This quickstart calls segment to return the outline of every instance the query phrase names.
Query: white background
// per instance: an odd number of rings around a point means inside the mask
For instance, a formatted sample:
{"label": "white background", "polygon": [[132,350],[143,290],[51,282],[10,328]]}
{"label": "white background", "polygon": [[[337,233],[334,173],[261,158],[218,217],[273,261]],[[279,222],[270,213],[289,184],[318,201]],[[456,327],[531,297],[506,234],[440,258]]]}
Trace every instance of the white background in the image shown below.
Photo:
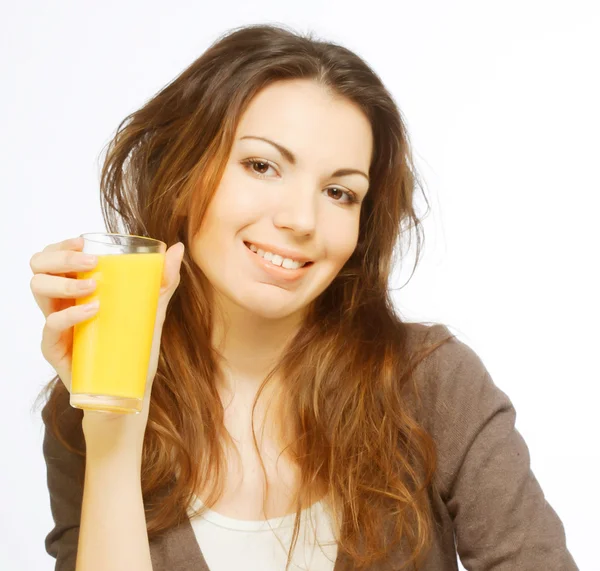
{"label": "white background", "polygon": [[[29,258],[46,245],[88,231],[103,230],[98,193],[99,154],[118,124],[193,61],[222,32],[245,23],[277,22],[344,44],[366,59],[390,88],[405,117],[432,211],[425,220],[426,242],[424,256],[411,281],[395,295],[406,318],[445,323],[480,355],[496,383],[510,396],[518,412],[517,426],[529,445],[533,471],[565,526],[569,547],[582,570],[598,570],[600,452],[598,423],[600,314],[598,274],[600,163],[599,21],[596,2],[511,0],[502,2],[422,0],[415,1],[191,2],[63,2],[15,2],[2,6],[0,115],[1,119],[1,239],[4,252],[0,283],[2,416],[0,470],[0,569],[8,571],[49,571],[55,563],[44,551],[44,538],[52,526],[41,447],[42,429],[39,413],[30,410],[38,391],[54,374],[39,351],[43,318],[31,295]],[[400,288],[408,278],[415,258],[408,258],[393,285]]]}

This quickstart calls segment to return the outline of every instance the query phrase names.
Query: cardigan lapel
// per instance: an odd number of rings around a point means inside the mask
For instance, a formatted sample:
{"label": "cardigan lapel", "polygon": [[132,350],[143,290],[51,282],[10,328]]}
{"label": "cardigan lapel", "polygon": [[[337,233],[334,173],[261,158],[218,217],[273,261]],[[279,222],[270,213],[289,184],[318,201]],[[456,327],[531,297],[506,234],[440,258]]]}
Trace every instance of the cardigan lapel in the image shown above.
{"label": "cardigan lapel", "polygon": [[168,530],[150,542],[150,547],[153,571],[210,571],[197,542],[189,518],[186,518],[181,524]]}

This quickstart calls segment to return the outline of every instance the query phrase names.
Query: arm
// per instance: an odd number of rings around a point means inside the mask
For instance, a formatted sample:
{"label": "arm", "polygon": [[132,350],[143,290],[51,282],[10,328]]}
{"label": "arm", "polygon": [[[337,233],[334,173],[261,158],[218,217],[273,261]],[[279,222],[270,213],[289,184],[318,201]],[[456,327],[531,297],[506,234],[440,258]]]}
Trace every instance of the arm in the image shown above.
{"label": "arm", "polygon": [[77,558],[76,571],[104,571],[108,569],[115,571],[152,571],[149,544],[147,533],[140,478],[141,472],[140,454],[136,452],[135,447],[123,442],[123,445],[98,448],[87,446],[85,477]]}
{"label": "arm", "polygon": [[456,339],[437,349],[440,353],[430,377],[428,414],[432,433],[438,445],[439,463],[439,490],[453,521],[458,554],[464,567],[471,571],[506,571],[517,569],[532,571],[567,571],[578,569],[567,548],[564,528],[560,519],[548,502],[531,468],[528,447],[515,426],[516,412],[508,396],[496,386],[481,360],[471,348]]}
{"label": "arm", "polygon": [[58,396],[58,421],[63,433],[69,434],[69,441],[86,452],[86,458],[68,450],[55,436],[49,426],[49,420],[46,407],[42,412],[45,428],[43,450],[47,468],[47,479],[52,513],[55,525],[46,538],[46,550],[56,561],[55,571],[85,571],[99,569],[142,571],[152,571],[140,484],[139,457],[124,445],[103,448],[86,446],[82,424],[83,412],[69,406],[69,395],[65,392]]}
{"label": "arm", "polygon": [[[36,281],[32,283],[32,291],[46,318],[42,343],[42,354],[58,374],[59,382],[51,396],[51,401],[56,400],[60,423],[67,425],[70,442],[78,441],[84,454],[79,455],[67,449],[52,432],[49,426],[49,407],[45,405],[42,415],[46,427],[44,447],[51,506],[55,526],[46,539],[46,550],[57,559],[56,571],[92,571],[96,569],[115,571],[148,571],[152,569],[140,481],[143,441],[148,418],[150,395],[159,360],[161,336],[169,302],[179,283],[184,247],[180,242],[166,251],[154,326],[143,407],[139,415],[118,415],[85,414],[70,407],[68,388],[71,384],[71,361],[67,353],[73,350],[63,333],[90,316],[77,313],[70,307],[53,312],[54,300],[65,298],[64,289],[40,285],[38,274],[44,280],[49,267],[54,275],[65,276],[72,270],[75,250],[82,250],[83,242],[78,238],[50,245],[33,256],[30,263]],[[63,287],[71,286],[71,278],[61,277]],[[54,256],[60,250],[69,255]]]}

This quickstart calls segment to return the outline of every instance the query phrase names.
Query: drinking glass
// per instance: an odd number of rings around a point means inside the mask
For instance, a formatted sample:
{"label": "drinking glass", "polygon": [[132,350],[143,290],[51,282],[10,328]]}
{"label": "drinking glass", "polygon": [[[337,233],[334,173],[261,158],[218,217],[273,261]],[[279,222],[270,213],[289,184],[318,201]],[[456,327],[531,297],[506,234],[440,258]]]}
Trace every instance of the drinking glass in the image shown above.
{"label": "drinking glass", "polygon": [[110,233],[86,233],[81,235],[84,239],[83,252],[98,255],[98,263],[94,269],[76,274],[79,279],[96,279],[97,287],[90,295],[77,299],[76,304],[81,305],[97,299],[101,302],[97,313],[89,319],[75,325],[73,334],[72,375],[70,405],[77,408],[108,412],[139,413],[143,403],[166,250],[166,244],[159,240],[133,235]]}

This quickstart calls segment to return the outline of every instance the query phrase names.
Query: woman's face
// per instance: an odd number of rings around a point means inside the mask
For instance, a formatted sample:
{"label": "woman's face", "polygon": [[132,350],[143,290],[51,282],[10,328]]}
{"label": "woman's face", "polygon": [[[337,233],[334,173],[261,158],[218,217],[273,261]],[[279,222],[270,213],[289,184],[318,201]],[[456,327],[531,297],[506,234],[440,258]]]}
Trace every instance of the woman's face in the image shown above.
{"label": "woman's face", "polygon": [[[200,228],[190,244],[190,254],[211,283],[220,302],[231,304],[268,319],[280,319],[300,312],[328,287],[351,255],[357,244],[360,208],[369,187],[368,175],[373,143],[370,123],[358,107],[349,101],[334,97],[312,80],[289,80],[270,84],[255,96],[240,120],[224,174]],[[299,270],[293,261],[311,261]]]}

